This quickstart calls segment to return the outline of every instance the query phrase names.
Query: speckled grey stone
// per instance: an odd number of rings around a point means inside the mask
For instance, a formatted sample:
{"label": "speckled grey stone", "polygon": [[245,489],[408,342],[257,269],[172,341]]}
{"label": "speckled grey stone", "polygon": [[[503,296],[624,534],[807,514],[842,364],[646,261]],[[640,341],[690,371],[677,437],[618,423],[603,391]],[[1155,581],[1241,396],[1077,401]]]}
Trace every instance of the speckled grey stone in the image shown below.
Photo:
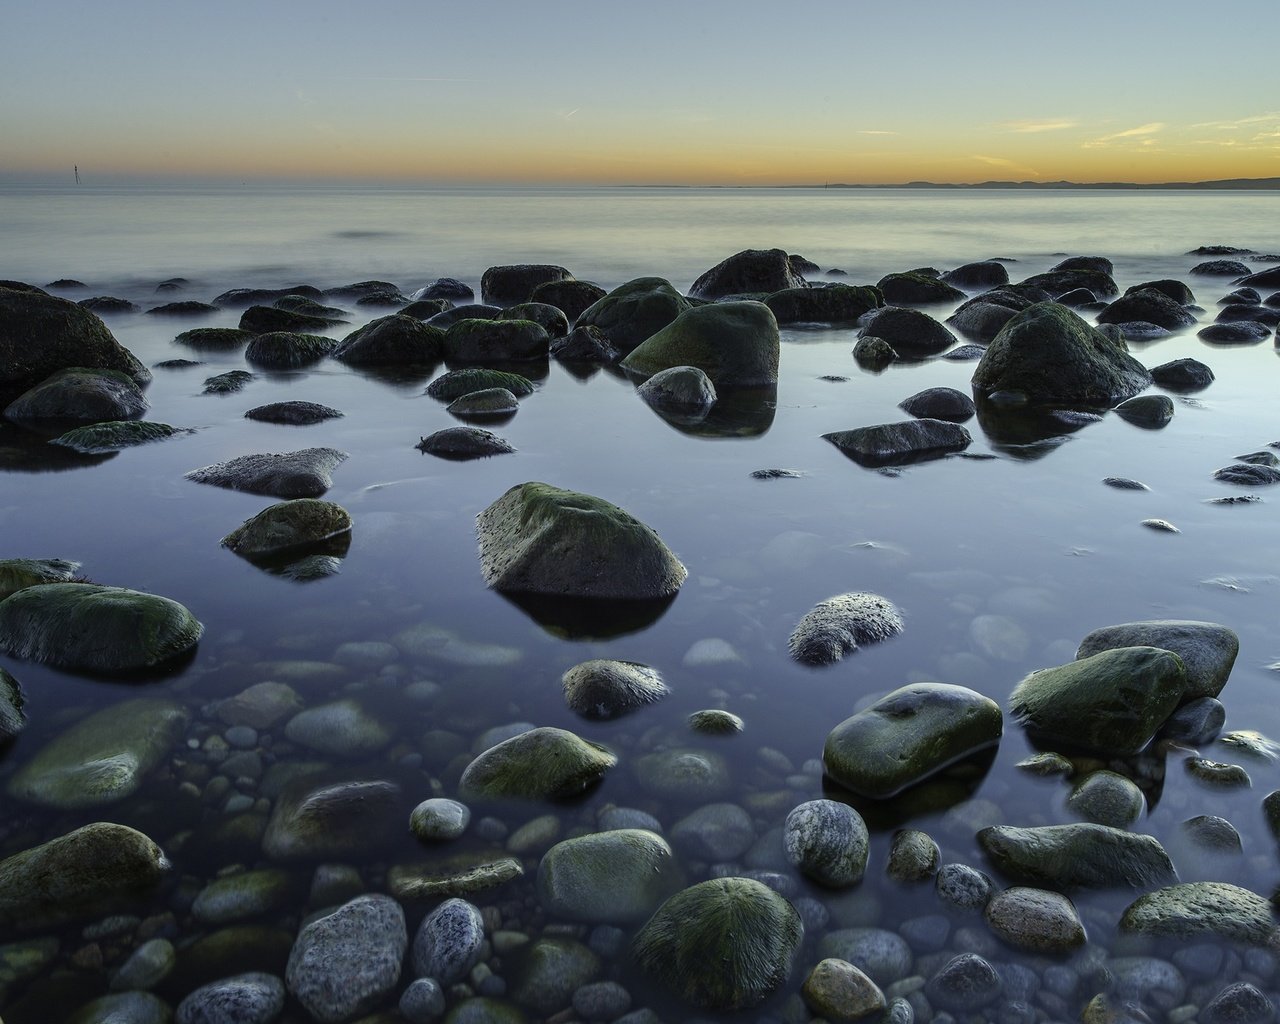
{"label": "speckled grey stone", "polygon": [[433,978],[418,978],[409,985],[402,994],[398,1008],[401,1015],[412,1024],[430,1024],[443,1015],[446,1007],[445,996],[439,984]]}
{"label": "speckled grey stone", "polygon": [[201,987],[187,995],[178,1006],[175,1019],[178,1024],[268,1024],[276,1019],[283,1010],[285,999],[285,986],[279,978],[268,973],[252,972],[221,979]]}
{"label": "speckled grey stone", "polygon": [[964,864],[953,863],[940,866],[935,878],[935,887],[938,897],[945,905],[962,909],[981,909],[987,904],[995,888],[994,881],[983,872]]}
{"label": "speckled grey stone", "polygon": [[888,877],[900,882],[921,882],[930,880],[937,872],[940,859],[940,851],[936,842],[925,832],[912,829],[900,829],[894,833],[891,843],[887,868]]}
{"label": "speckled grey stone", "polygon": [[971,953],[963,953],[947,962],[927,983],[926,994],[931,1004],[940,1009],[957,1013],[972,1013],[992,1003],[1000,996],[1002,989],[1002,980],[992,965],[982,957]]}
{"label": "speckled grey stone", "polygon": [[784,845],[788,861],[805,875],[825,886],[840,888],[852,885],[861,879],[866,869],[869,837],[865,823],[856,810],[846,804],[824,799],[801,803],[788,814],[784,827]]}
{"label": "speckled grey stone", "polygon": [[463,979],[480,958],[484,941],[484,923],[478,908],[466,901],[458,898],[451,898],[442,903],[424,919],[417,932],[413,943],[412,956],[413,967],[417,976],[434,978],[444,987]]}

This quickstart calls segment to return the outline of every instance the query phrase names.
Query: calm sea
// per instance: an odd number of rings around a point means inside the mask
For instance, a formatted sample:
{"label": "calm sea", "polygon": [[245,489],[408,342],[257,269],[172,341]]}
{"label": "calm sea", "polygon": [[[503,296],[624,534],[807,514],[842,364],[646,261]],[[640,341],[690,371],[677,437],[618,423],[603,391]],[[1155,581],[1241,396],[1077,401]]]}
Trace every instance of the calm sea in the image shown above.
{"label": "calm sea", "polygon": [[[267,677],[280,660],[329,662],[340,643],[389,640],[404,628],[429,623],[475,644],[518,648],[517,665],[490,669],[401,659],[382,671],[317,672],[295,684],[309,706],[355,693],[399,728],[395,746],[349,772],[394,774],[412,803],[454,790],[459,764],[437,762],[422,738],[433,730],[451,731],[469,748],[487,728],[520,722],[565,727],[619,751],[621,763],[583,803],[527,811],[561,815],[560,834],[589,827],[606,804],[646,808],[668,828],[692,807],[660,805],[638,788],[629,761],[658,745],[706,746],[684,726],[690,711],[723,706],[746,720],[743,734],[716,746],[733,765],[732,801],[750,804],[760,837],[780,826],[789,805],[825,795],[817,760],[827,732],[861,705],[912,680],[967,684],[1002,703],[1027,672],[1070,660],[1082,635],[1101,625],[1151,618],[1206,619],[1238,631],[1241,654],[1223,696],[1228,726],[1280,737],[1276,671],[1280,552],[1274,498],[1229,507],[1208,500],[1243,491],[1213,480],[1213,471],[1278,439],[1275,346],[1210,347],[1192,329],[1130,349],[1148,367],[1189,355],[1210,364],[1217,381],[1195,396],[1175,396],[1175,417],[1162,431],[1138,429],[1113,415],[1011,440],[994,424],[968,423],[979,459],[949,458],[882,473],[858,467],[820,438],[826,432],[905,418],[896,404],[927,386],[967,387],[974,364],[937,359],[866,373],[852,360],[853,328],[784,328],[777,400],[745,411],[750,428],[709,435],[673,429],[612,372],[575,376],[556,364],[532,368],[538,388],[499,431],[519,453],[474,463],[443,462],[414,449],[420,437],[456,422],[423,389],[431,375],[373,376],[331,361],[298,372],[261,373],[238,395],[201,395],[205,376],[246,366],[241,354],[184,351],[172,338],[192,326],[235,326],[238,309],[192,321],[128,314],[107,318],[114,335],[147,364],[185,355],[204,365],[155,372],[147,417],[196,432],[98,460],[51,459],[40,438],[0,426],[0,534],[4,556],[74,558],[93,581],[159,593],[184,603],[207,627],[195,659],[178,674],[145,687],[188,704],[197,740],[220,727],[208,714],[215,702]],[[865,284],[893,271],[1003,257],[1015,282],[1072,255],[1109,256],[1120,288],[1163,277],[1189,282],[1209,323],[1231,279],[1188,276],[1195,246],[1220,243],[1280,252],[1276,193],[999,192],[686,189],[109,189],[0,188],[0,277],[38,284],[77,279],[64,296],[116,295],[147,307],[180,298],[206,300],[229,288],[390,280],[407,294],[439,276],[457,277],[475,287],[489,265],[552,262],[608,289],[637,276],[666,276],[678,289],[741,248],[783,248]],[[657,622],[611,640],[579,640],[542,627],[525,611],[483,587],[475,553],[474,516],[513,485],[531,479],[603,496],[652,526],[690,569],[689,582]],[[219,547],[219,539],[271,500],[191,483],[184,472],[238,455],[319,446],[348,451],[328,495],[354,515],[353,538],[338,575],[305,584],[263,572]],[[1013,766],[1033,749],[1010,721],[993,765],[965,791],[920,811],[859,805],[874,828],[870,869],[855,917],[889,930],[937,905],[884,890],[884,863],[892,828],[906,821],[935,835],[947,860],[984,866],[972,835],[978,825],[1068,822],[1067,783],[1031,779]],[[1249,760],[1253,789],[1210,792],[1170,755],[1139,827],[1177,849],[1181,822],[1201,813],[1224,815],[1243,833],[1245,855],[1221,861],[1179,860],[1182,878],[1217,877],[1269,893],[1278,872],[1260,798],[1280,785],[1280,764]],[[201,815],[166,826],[154,809],[179,777],[166,769],[144,797],[88,812],[51,813],[0,795],[0,858],[96,819],[140,824],[174,853],[177,876],[196,889],[223,868],[189,852]],[[904,610],[905,634],[820,671],[798,667],[786,654],[789,631],[816,602],[847,590],[881,593]],[[81,716],[139,691],[7,658],[0,660],[25,688],[30,727],[0,759],[0,782]],[[560,674],[591,657],[624,658],[657,667],[673,691],[667,700],[612,723],[583,722],[563,705]],[[336,406],[345,417],[306,428],[246,421],[247,408],[293,398]],[[1094,941],[1104,943],[1123,897],[1082,897]],[[374,889],[386,864],[421,855],[406,838],[356,865]],[[179,943],[203,932],[170,893],[137,913],[175,907]],[[526,879],[490,901],[518,905],[533,893],[534,853]],[[263,741],[266,761],[307,757],[275,735]],[[1112,475],[1142,480],[1148,491],[1118,491],[1101,483]],[[60,934],[60,964],[85,942],[72,928]],[[791,789],[793,801],[774,814],[758,794]],[[799,470],[795,479],[753,480],[766,467]],[[271,917],[296,927],[304,902]],[[1238,752],[1211,744],[1205,756],[1238,761]],[[648,1004],[643,981],[627,976],[638,1006]],[[1178,534],[1144,528],[1149,517],[1171,521]],[[185,277],[182,291],[157,293],[158,282]],[[421,701],[423,680],[439,685],[434,701]],[[375,315],[351,306],[354,327]],[[84,986],[104,985],[111,963]],[[690,859],[691,881],[710,870]]]}

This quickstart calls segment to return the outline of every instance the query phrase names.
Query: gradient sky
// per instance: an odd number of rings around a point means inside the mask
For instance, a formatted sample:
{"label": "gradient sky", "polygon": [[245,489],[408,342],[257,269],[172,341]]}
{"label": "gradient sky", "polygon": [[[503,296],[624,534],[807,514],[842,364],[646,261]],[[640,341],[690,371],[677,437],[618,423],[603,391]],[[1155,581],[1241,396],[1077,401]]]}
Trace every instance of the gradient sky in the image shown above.
{"label": "gradient sky", "polygon": [[1280,176],[1280,62],[1275,53],[1275,0],[1243,0],[1219,7],[1196,2],[964,3],[960,0],[884,3],[556,0],[481,3],[191,0],[88,2],[9,0],[0,29],[0,178],[63,183],[77,164],[88,182],[247,180],[727,184],[738,185],[1010,179],[1151,181]]}

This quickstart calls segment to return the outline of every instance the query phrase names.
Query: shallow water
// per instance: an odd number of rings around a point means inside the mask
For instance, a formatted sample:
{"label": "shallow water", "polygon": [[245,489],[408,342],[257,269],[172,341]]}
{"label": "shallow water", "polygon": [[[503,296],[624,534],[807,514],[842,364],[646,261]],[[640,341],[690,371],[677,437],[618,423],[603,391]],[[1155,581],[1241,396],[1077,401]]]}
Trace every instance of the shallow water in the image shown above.
{"label": "shallow water", "polygon": [[[896,403],[927,386],[967,387],[974,364],[936,359],[867,374],[851,359],[852,328],[784,328],[777,399],[748,410],[758,428],[751,436],[696,436],[662,421],[613,373],[579,379],[555,364],[533,371],[538,389],[498,431],[519,453],[476,462],[450,463],[416,451],[418,438],[457,421],[422,391],[430,375],[387,379],[328,361],[294,373],[262,372],[238,395],[201,396],[205,376],[246,365],[240,353],[186,352],[171,339],[192,326],[235,326],[238,310],[203,319],[109,316],[113,333],[146,364],[184,355],[202,366],[155,370],[147,417],[196,432],[96,460],[49,460],[39,439],[0,425],[0,450],[18,445],[29,457],[0,482],[4,556],[74,558],[92,580],[162,594],[186,605],[207,627],[195,658],[177,674],[144,685],[92,680],[6,657],[1,663],[24,685],[30,726],[0,760],[1,781],[82,714],[137,693],[174,695],[192,710],[196,745],[222,726],[205,712],[291,659],[328,661],[342,642],[391,640],[400,630],[427,622],[474,642],[518,648],[515,666],[467,667],[402,657],[382,672],[358,670],[293,682],[309,706],[355,692],[398,727],[393,747],[347,772],[395,777],[407,803],[454,791],[460,765],[421,742],[427,730],[449,729],[471,745],[486,728],[517,722],[564,727],[618,751],[622,762],[581,803],[500,811],[509,828],[548,811],[562,817],[561,835],[594,827],[596,811],[611,804],[648,809],[668,828],[696,805],[660,804],[638,788],[628,762],[662,743],[714,748],[731,760],[735,801],[753,806],[757,835],[779,826],[794,803],[830,794],[814,765],[830,728],[883,693],[921,678],[968,685],[1000,702],[1028,671],[1069,661],[1084,634],[1102,625],[1157,617],[1220,621],[1240,634],[1240,655],[1226,690],[1227,726],[1280,737],[1280,710],[1273,698],[1280,549],[1270,494],[1250,505],[1214,506],[1207,500],[1242,491],[1213,480],[1214,470],[1275,440],[1275,346],[1212,347],[1189,330],[1130,349],[1148,367],[1187,355],[1209,363],[1218,379],[1204,392],[1180,398],[1168,427],[1144,431],[1113,415],[1027,443],[1009,443],[996,424],[970,420],[975,458],[944,458],[885,474],[857,466],[820,438],[825,432],[904,418]],[[555,262],[606,288],[653,273],[685,289],[699,273],[741,248],[779,246],[868,283],[891,271],[1006,256],[1013,281],[1047,269],[1066,253],[1110,256],[1119,287],[1170,276],[1189,282],[1209,321],[1229,281],[1188,277],[1193,246],[1225,242],[1273,253],[1280,241],[1257,233],[1274,219],[1274,194],[943,193],[720,190],[6,190],[0,192],[7,244],[0,277],[40,284],[68,276],[87,282],[67,297],[112,294],[148,306],[179,298],[209,299],[226,288],[391,279],[407,293],[438,276],[459,277],[475,287],[489,264]],[[474,516],[512,485],[533,479],[605,497],[652,526],[690,569],[688,583],[655,623],[612,639],[567,639],[482,585],[475,552]],[[930,809],[858,804],[873,829],[870,868],[853,901],[800,882],[800,891],[832,905],[832,928],[852,922],[895,930],[905,918],[939,911],[931,890],[906,894],[883,877],[890,835],[906,821],[933,834],[947,860],[986,867],[972,836],[979,825],[1067,822],[1067,783],[1034,779],[1013,767],[1033,748],[1009,721],[986,774]],[[268,574],[219,547],[219,539],[272,500],[192,483],[184,472],[241,454],[321,446],[349,452],[326,497],[350,510],[356,527],[338,575],[306,584]],[[1201,752],[1249,768],[1251,790],[1209,791],[1171,754],[1138,828],[1166,842],[1183,879],[1219,878],[1268,894],[1280,874],[1259,804],[1280,782],[1280,764],[1248,761],[1218,743]],[[203,931],[186,917],[180,894],[217,873],[184,835],[220,810],[182,805],[169,764],[138,797],[93,812],[51,813],[0,795],[0,857],[99,819],[138,824],[171,853],[181,883],[135,913],[176,909],[176,945]],[[799,667],[786,654],[789,631],[818,600],[854,589],[885,595],[904,611],[905,634],[822,670]],[[673,692],[664,701],[614,722],[584,722],[565,707],[558,680],[567,667],[595,656],[639,661],[659,669]],[[1244,856],[1213,863],[1177,854],[1179,823],[1204,812],[1228,817],[1243,835]],[[246,421],[246,408],[292,398],[332,405],[346,416],[310,427]],[[474,899],[534,933],[544,921],[530,906],[536,851],[522,881]],[[747,722],[740,737],[708,740],[686,729],[688,713],[723,706]],[[1078,897],[1093,942],[1105,946],[1126,894]],[[0,996],[5,1019],[31,1019],[54,973]],[[357,865],[375,890],[388,864],[422,855],[409,834]],[[733,660],[702,665],[688,654],[709,637],[728,642]],[[789,983],[765,1012],[777,1013],[816,960],[808,944]],[[120,961],[77,972],[77,993],[94,993]],[[666,1006],[622,961],[635,1006]],[[62,931],[57,970],[86,942],[74,926]],[[1140,479],[1150,491],[1116,491],[1100,483],[1108,475]],[[155,294],[156,282],[179,274],[192,282],[180,293]],[[301,759],[276,729],[268,757]],[[800,470],[798,479],[753,480],[765,467]],[[1174,522],[1178,535],[1142,528],[1148,517]],[[302,901],[271,918],[296,928]],[[775,811],[761,794],[788,793]],[[689,862],[690,882],[712,868]]]}

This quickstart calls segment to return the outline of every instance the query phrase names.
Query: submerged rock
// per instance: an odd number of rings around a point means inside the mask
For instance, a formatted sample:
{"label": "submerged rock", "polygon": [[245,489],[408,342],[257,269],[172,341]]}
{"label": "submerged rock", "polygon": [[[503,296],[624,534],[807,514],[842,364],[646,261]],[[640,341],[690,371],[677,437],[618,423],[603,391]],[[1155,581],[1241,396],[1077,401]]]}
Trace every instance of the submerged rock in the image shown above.
{"label": "submerged rock", "polygon": [[677,802],[711,802],[728,794],[731,784],[728,762],[723,756],[712,751],[674,747],[643,755],[633,762],[633,772],[641,788],[659,799]]}
{"label": "submerged rock", "polygon": [[19,590],[39,584],[69,582],[81,567],[81,563],[62,559],[36,559],[14,558],[12,559],[0,559],[0,601]]}
{"label": "submerged rock", "polygon": [[1182,659],[1186,675],[1183,700],[1199,697],[1216,697],[1227,682],[1239,650],[1239,638],[1233,630],[1219,624],[1192,620],[1150,620],[1113,625],[1096,629],[1083,638],[1076,652],[1076,659],[1086,658],[1104,651],[1118,648],[1147,646],[1172,651]]}
{"label": "submerged rock", "polygon": [[529,320],[489,320],[470,319],[458,321],[449,328],[442,342],[444,357],[451,363],[479,363],[538,360],[548,357],[551,337],[542,325]]}
{"label": "submerged rock", "polygon": [[348,512],[337,504],[316,499],[303,498],[279,503],[263,510],[221,540],[222,545],[245,557],[266,557],[283,552],[315,545],[351,531],[353,523]]}
{"label": "submerged rock", "polygon": [[336,409],[316,403],[304,401],[287,401],[259,406],[245,412],[245,418],[266,422],[290,425],[311,425],[332,418],[341,418],[344,414]]}
{"label": "submerged rock", "polygon": [[1159,842],[1152,837],[1093,823],[1076,823],[1026,828],[999,826],[985,828],[977,833],[977,841],[997,870],[1019,884],[1066,889],[1150,888],[1175,882],[1177,877],[1169,857]]}
{"label": "submerged rock", "polygon": [[274,975],[258,971],[239,974],[209,983],[189,993],[176,1008],[175,1024],[267,1024],[277,1018],[284,1008],[286,993],[284,983]]}
{"label": "submerged rock", "polygon": [[1181,358],[1162,364],[1151,369],[1152,380],[1158,385],[1167,389],[1179,391],[1195,391],[1202,390],[1214,381],[1215,377],[1210,367],[1200,361],[1190,358]]}
{"label": "submerged rock", "polygon": [[922,418],[896,423],[875,425],[821,435],[855,461],[864,466],[880,466],[906,463],[965,449],[973,440],[967,429],[958,424],[939,419]]}
{"label": "submerged rock", "polygon": [[512,453],[516,451],[506,440],[489,431],[474,427],[459,426],[439,430],[421,439],[416,446],[421,451],[443,458],[461,460],[480,458],[501,454]]}
{"label": "submerged rock", "polygon": [[1244,888],[1223,882],[1191,882],[1167,886],[1139,897],[1122,914],[1119,925],[1122,932],[1186,939],[1211,936],[1230,941],[1271,947],[1277,923],[1274,907],[1267,899]]}
{"label": "submerged rock", "polygon": [[284,498],[312,498],[321,496],[332,484],[331,470],[348,458],[347,453],[330,448],[310,448],[287,453],[271,454],[250,454],[188,472],[184,477],[194,481],[232,489]]}
{"label": "submerged rock", "polygon": [[302,779],[285,788],[276,802],[262,841],[262,852],[268,859],[279,862],[360,860],[383,848],[396,831],[396,824],[404,819],[398,812],[400,788],[387,780],[324,782]]}
{"label": "submerged rock", "polygon": [[636,663],[606,659],[593,659],[576,665],[563,674],[562,683],[566,704],[583,717],[595,719],[610,719],[622,716],[647,704],[658,701],[669,692],[659,673],[651,667]]}
{"label": "submerged rock", "polygon": [[333,353],[339,344],[336,339],[317,335],[286,332],[272,332],[255,336],[245,350],[245,358],[250,364],[272,369],[291,369],[310,365]]}
{"label": "submerged rock", "polygon": [[517,374],[480,367],[467,367],[449,371],[432,381],[425,390],[426,395],[441,401],[452,401],[465,395],[492,388],[502,388],[517,397],[523,397],[533,393],[534,387],[529,379]]}
{"label": "submerged rock", "polygon": [[1048,954],[1064,954],[1085,944],[1086,938],[1085,930],[1071,901],[1057,892],[1025,887],[1014,887],[995,894],[986,907],[983,915],[989,927],[1001,940],[1017,949]]}
{"label": "submerged rock", "polygon": [[628,353],[692,307],[691,303],[666,280],[658,277],[645,277],[628,281],[592,304],[577,318],[576,327],[597,327],[622,353]]}
{"label": "submerged rock", "polygon": [[870,311],[883,306],[883,296],[873,287],[836,284],[825,287],[806,287],[790,288],[769,294],[764,301],[771,310],[779,324],[799,323],[853,323]]}
{"label": "submerged rock", "polygon": [[830,779],[858,794],[884,800],[963,759],[998,742],[1002,734],[1002,714],[997,703],[965,687],[940,683],[918,683],[899,688],[841,723],[829,733],[824,746],[823,766]]}
{"label": "submerged rock", "polygon": [[443,358],[444,332],[409,316],[393,314],[375,320],[348,335],[331,352],[333,359],[355,366],[410,366],[436,364]]}
{"label": "submerged rock", "polygon": [[578,795],[598,782],[617,762],[617,757],[605,747],[587,741],[566,730],[542,726],[522,733],[485,750],[466,767],[459,782],[459,793],[465,799],[489,799],[506,797],[537,800],[564,799]]}
{"label": "submerged rock", "polygon": [[364,759],[389,746],[395,732],[394,725],[384,720],[355,698],[346,698],[328,703],[307,708],[291,718],[284,730],[286,738],[302,747],[335,757],[350,759]]}
{"label": "submerged rock", "polygon": [[650,830],[625,828],[568,839],[549,848],[538,867],[537,890],[540,903],[550,915],[574,921],[619,925],[643,920],[682,884],[681,870],[668,843]]}
{"label": "submerged rock", "polygon": [[484,940],[484,924],[479,910],[469,902],[455,897],[444,901],[424,918],[415,935],[411,954],[414,971],[418,977],[432,978],[442,985],[451,985],[463,980],[481,958]]}
{"label": "submerged rock", "polygon": [[856,651],[860,645],[879,642],[901,633],[904,627],[900,611],[890,601],[878,595],[860,592],[836,595],[819,603],[802,618],[789,638],[789,650],[794,660],[813,665],[835,664],[847,654]]}
{"label": "submerged rock", "polygon": [[86,454],[96,454],[116,451],[168,438],[178,434],[192,433],[189,429],[177,428],[162,423],[147,421],[113,421],[92,424],[74,429],[53,439],[49,442]]}
{"label": "submerged rock", "polygon": [[690,288],[690,295],[705,299],[718,299],[726,296],[759,293],[773,293],[789,289],[807,287],[804,279],[795,273],[788,255],[783,249],[743,250],[727,258],[698,277]]}
{"label": "submerged rock", "polygon": [[56,372],[21,395],[4,409],[4,416],[12,420],[76,420],[94,422],[131,419],[140,416],[149,406],[139,387],[129,375],[118,371],[88,369],[76,367]]}
{"label": "submerged rock", "polygon": [[777,384],[780,347],[780,337],[777,322],[767,306],[760,302],[737,301],[710,304],[689,309],[635,348],[619,365],[637,377],[649,378],[660,371],[677,366],[693,366],[703,371],[718,390],[772,386]]}
{"label": "submerged rock", "polygon": [[1172,400],[1163,395],[1141,395],[1122,402],[1115,407],[1116,414],[1128,422],[1147,429],[1159,429],[1168,424],[1173,417],[1174,407]]}
{"label": "submerged rock", "polygon": [[652,529],[603,499],[557,488],[544,483],[530,482],[513,487],[477,517],[481,567],[486,584],[498,591],[616,599],[649,599],[675,595],[688,572]]}
{"label": "submerged rock", "polygon": [[1146,808],[1146,800],[1138,786],[1126,777],[1102,768],[1091,773],[1075,785],[1067,800],[1067,807],[1076,814],[1090,822],[1118,828],[1127,828],[1138,820]]}
{"label": "submerged rock", "polygon": [[823,799],[808,801],[797,806],[787,816],[783,831],[784,848],[788,861],[804,875],[822,885],[834,888],[844,888],[861,881],[867,865],[869,836],[865,823],[857,811],[845,804]]}
{"label": "submerged rock", "polygon": [[738,1010],[758,1005],[787,980],[804,931],[799,915],[789,902],[759,882],[745,878],[724,878],[702,882],[670,897],[641,930],[632,947],[635,960],[651,976],[697,1007],[715,1010]]}
{"label": "submerged rock", "polygon": [[0,602],[0,649],[13,655],[62,668],[94,672],[115,673],[155,668],[194,649],[204,629],[185,607],[170,599],[126,589],[76,583],[52,583],[21,590]]}

